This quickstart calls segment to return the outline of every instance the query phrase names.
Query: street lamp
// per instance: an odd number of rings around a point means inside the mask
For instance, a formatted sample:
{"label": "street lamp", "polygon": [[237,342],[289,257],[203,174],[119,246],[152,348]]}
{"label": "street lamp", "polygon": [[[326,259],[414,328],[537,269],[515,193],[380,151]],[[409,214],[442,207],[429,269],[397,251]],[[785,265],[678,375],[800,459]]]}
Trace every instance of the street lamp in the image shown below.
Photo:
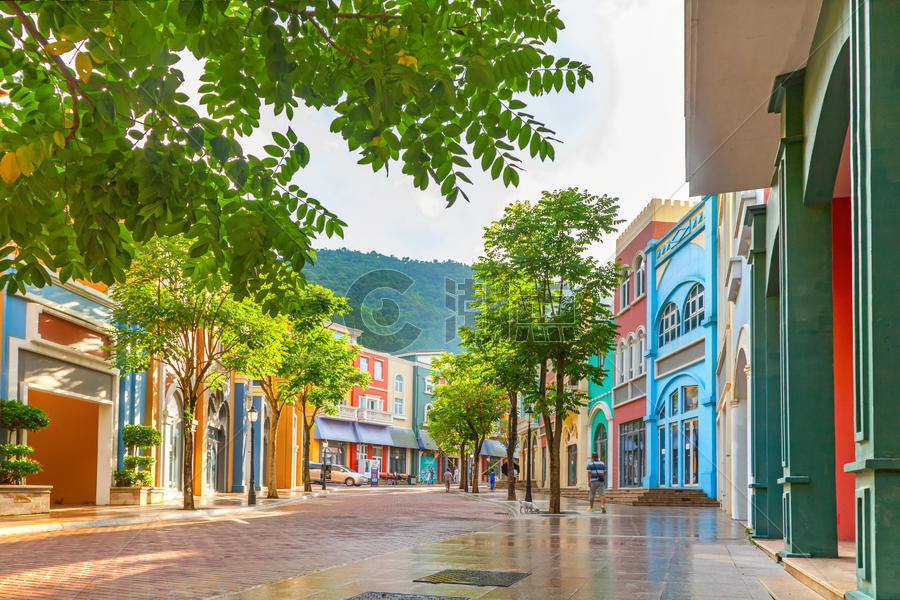
{"label": "street lamp", "polygon": [[247,412],[248,419],[250,423],[251,435],[251,454],[250,477],[250,483],[248,495],[248,505],[256,505],[255,474],[255,435],[254,424],[257,422],[259,414],[257,410],[251,405]]}
{"label": "street lamp", "polygon": [[528,461],[526,467],[525,502],[533,502],[532,497],[531,481],[532,476],[532,444],[531,418],[533,411],[533,407],[529,406],[524,412],[528,415]]}

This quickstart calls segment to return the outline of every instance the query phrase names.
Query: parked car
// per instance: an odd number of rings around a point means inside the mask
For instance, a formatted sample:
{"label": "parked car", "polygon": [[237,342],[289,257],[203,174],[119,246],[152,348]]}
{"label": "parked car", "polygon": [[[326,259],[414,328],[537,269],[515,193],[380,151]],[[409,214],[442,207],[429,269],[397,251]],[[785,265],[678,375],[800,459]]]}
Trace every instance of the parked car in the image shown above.
{"label": "parked car", "polygon": [[[370,480],[368,475],[358,473],[349,469],[348,467],[341,465],[332,465],[329,482],[334,483],[343,483],[347,486],[358,486],[368,484]],[[310,462],[310,478],[312,482],[321,481],[321,463],[314,462]]]}

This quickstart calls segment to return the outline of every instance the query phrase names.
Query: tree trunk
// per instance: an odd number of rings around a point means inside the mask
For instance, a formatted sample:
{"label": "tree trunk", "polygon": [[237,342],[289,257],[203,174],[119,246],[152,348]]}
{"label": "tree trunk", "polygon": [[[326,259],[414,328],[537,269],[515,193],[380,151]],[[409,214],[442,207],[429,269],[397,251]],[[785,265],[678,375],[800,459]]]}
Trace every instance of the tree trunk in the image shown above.
{"label": "tree trunk", "polygon": [[273,419],[270,421],[269,440],[267,484],[267,498],[278,498],[276,463],[276,441],[278,424],[280,420],[281,410],[277,410],[271,406]]}
{"label": "tree trunk", "polygon": [[460,454],[460,474],[459,489],[466,490],[468,485],[466,485],[467,479],[468,467],[466,453],[466,444],[461,444],[459,448]]}
{"label": "tree trunk", "polygon": [[507,450],[507,488],[508,494],[507,501],[516,501],[516,491],[514,474],[515,466],[515,451],[517,438],[518,416],[518,391],[508,391],[510,407],[508,423]]}
{"label": "tree trunk", "polygon": [[310,477],[309,460],[311,431],[312,427],[308,420],[306,413],[306,407],[305,403],[301,403],[303,430],[301,470],[301,476],[303,483],[303,490],[306,492],[312,492],[312,487]]}
{"label": "tree trunk", "polygon": [[473,459],[474,462],[473,467],[472,494],[478,494],[479,492],[480,468],[481,462],[480,453],[483,443],[483,439],[476,442],[476,444]]}
{"label": "tree trunk", "polygon": [[564,409],[564,403],[563,396],[565,392],[564,385],[564,360],[559,358],[556,365],[556,394],[554,410],[554,434],[551,439],[548,435],[548,446],[550,446],[551,483],[550,506],[550,514],[560,514],[560,489],[561,485],[560,476],[560,452],[563,422],[566,416]]}
{"label": "tree trunk", "polygon": [[194,447],[193,440],[193,410],[184,412],[183,420],[183,435],[184,439],[183,450],[183,507],[184,510],[195,510],[194,498],[193,477],[193,451]]}

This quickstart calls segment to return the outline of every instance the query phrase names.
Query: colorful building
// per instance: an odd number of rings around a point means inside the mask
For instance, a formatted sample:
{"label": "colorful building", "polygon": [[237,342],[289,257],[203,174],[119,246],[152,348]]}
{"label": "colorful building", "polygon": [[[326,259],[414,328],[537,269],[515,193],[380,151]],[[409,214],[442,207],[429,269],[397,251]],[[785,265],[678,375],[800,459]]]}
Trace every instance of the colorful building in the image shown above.
{"label": "colorful building", "polygon": [[674,225],[667,234],[646,245],[647,283],[646,318],[649,325],[646,377],[647,472],[643,479],[643,487],[700,488],[707,496],[716,497],[715,399],[716,331],[716,285],[717,205],[714,197],[705,197]]}
{"label": "colorful building", "polygon": [[621,233],[616,242],[616,260],[628,269],[627,276],[616,292],[614,302],[618,334],[615,344],[614,371],[614,386],[612,392],[613,420],[611,430],[615,459],[610,465],[610,487],[643,487],[647,464],[645,421],[647,414],[647,374],[646,355],[648,347],[647,293],[650,282],[648,278],[648,260],[645,249],[651,240],[661,238],[691,208],[688,203],[680,201],[653,199]]}
{"label": "colorful building", "polygon": [[103,287],[72,281],[62,283],[53,275],[53,283],[43,288],[27,287],[24,294],[3,292],[0,296],[0,393],[5,399],[16,400],[42,408],[52,420],[46,429],[26,434],[26,442],[36,449],[32,457],[43,465],[43,472],[27,477],[30,485],[52,485],[51,504],[109,504],[112,472],[122,455],[121,441],[116,440],[120,424],[145,423],[147,379],[144,374],[121,375],[109,362],[109,339],[107,334],[111,304]]}
{"label": "colorful building", "polygon": [[783,538],[785,556],[838,557],[838,540],[855,538],[856,589],[846,593],[851,599],[900,597],[900,435],[900,410],[896,401],[900,372],[893,364],[900,342],[900,318],[895,308],[900,286],[896,271],[896,238],[900,223],[897,199],[900,195],[899,43],[900,4],[890,0],[800,0],[762,5],[751,0],[729,2],[727,7],[693,1],[686,2],[686,170],[692,194],[714,194],[773,186],[765,204],[749,207],[751,303],[750,388],[752,520],[757,537]]}

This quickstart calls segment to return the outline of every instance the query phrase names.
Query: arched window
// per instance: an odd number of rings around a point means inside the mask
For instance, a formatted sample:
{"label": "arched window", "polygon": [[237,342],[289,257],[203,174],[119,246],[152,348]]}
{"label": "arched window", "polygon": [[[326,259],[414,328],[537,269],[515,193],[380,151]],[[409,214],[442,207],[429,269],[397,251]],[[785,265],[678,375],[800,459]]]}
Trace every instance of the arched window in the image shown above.
{"label": "arched window", "polygon": [[645,291],[646,277],[646,265],[643,255],[638,255],[635,265],[635,298],[639,298],[644,295]]}
{"label": "arched window", "polygon": [[679,334],[679,312],[678,308],[675,304],[671,302],[664,307],[659,322],[659,326],[658,343],[660,347],[676,339]]}
{"label": "arched window", "polygon": [[402,375],[395,375],[394,384],[394,389],[395,393],[403,393],[403,385],[404,383]]}
{"label": "arched window", "polygon": [[627,308],[630,302],[630,288],[631,274],[629,269],[625,274],[625,278],[620,287],[620,310]]}
{"label": "arched window", "polygon": [[685,302],[684,311],[684,334],[698,327],[703,319],[704,313],[704,287],[700,284],[695,284],[690,291]]}
{"label": "arched window", "polygon": [[625,382],[626,378],[625,373],[626,373],[625,366],[626,347],[624,341],[621,341],[619,348],[619,352],[617,353],[618,359],[618,382],[621,383]]}
{"label": "arched window", "polygon": [[637,370],[637,375],[643,375],[645,371],[645,361],[644,356],[646,352],[646,334],[642,331],[638,331],[638,341],[637,348],[638,354],[636,358]]}
{"label": "arched window", "polygon": [[602,423],[599,423],[595,431],[594,442],[594,450],[598,455],[599,459],[605,463],[607,463],[608,452],[608,437],[606,425]]}
{"label": "arched window", "polygon": [[625,357],[626,373],[628,381],[635,376],[635,369],[634,352],[635,344],[633,336],[630,336],[625,351]]}
{"label": "arched window", "polygon": [[433,404],[429,403],[425,405],[424,409],[424,413],[423,424],[427,423],[429,418],[429,414],[432,409],[432,405]]}

